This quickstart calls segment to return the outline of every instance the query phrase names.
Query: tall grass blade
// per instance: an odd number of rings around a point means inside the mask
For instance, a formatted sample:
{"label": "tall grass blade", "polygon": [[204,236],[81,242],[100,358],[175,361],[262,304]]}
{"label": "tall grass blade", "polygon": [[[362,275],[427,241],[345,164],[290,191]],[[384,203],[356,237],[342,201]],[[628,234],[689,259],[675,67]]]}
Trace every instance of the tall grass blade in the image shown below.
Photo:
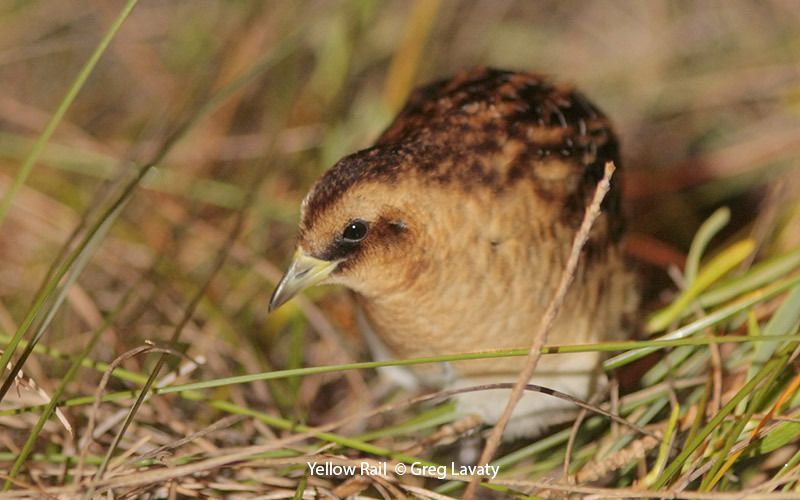
{"label": "tall grass blade", "polygon": [[800,266],[800,249],[757,263],[743,276],[722,280],[698,298],[699,305],[704,308],[713,307],[766,284],[773,282],[789,275]]}
{"label": "tall grass blade", "polygon": [[108,314],[101,325],[95,329],[89,341],[81,352],[74,357],[71,365],[61,379],[60,383],[51,396],[51,400],[40,416],[30,433],[28,438],[19,452],[9,473],[9,477],[4,484],[4,490],[8,490],[12,484],[10,479],[16,477],[26,461],[45,424],[53,414],[61,397],[67,386],[73,379],[84,362],[102,335],[129,301],[138,286],[134,285],[119,302],[115,309]]}
{"label": "tall grass blade", "polygon": [[[91,251],[96,247],[105,231],[110,225],[133,194],[136,188],[152,166],[150,163],[140,169],[137,176],[128,184],[119,196],[104,212],[87,231],[86,235],[58,268],[50,277],[37,295],[24,320],[20,325],[0,358],[0,367],[7,365],[24,334],[28,332],[36,320],[42,313],[51,317],[60,302],[56,300],[48,310],[43,306],[54,297],[53,295],[61,281],[79,261],[86,262]],[[21,365],[15,365],[4,381],[0,391],[0,401],[2,401],[16,376]],[[30,341],[25,351],[35,348],[37,343],[41,336]],[[80,273],[76,272],[71,274],[71,281],[76,280]],[[61,288],[61,294],[66,293],[68,286]]]}
{"label": "tall grass blade", "polygon": [[681,452],[667,467],[662,475],[652,485],[656,489],[664,487],[667,483],[684,465],[686,461],[701,444],[721,423],[736,407],[741,401],[752,395],[752,391],[764,380],[775,372],[783,368],[786,362],[786,357],[771,360],[760,370],[758,374],[744,385],[740,389],[732,399],[726,403],[701,431],[699,431],[692,441],[685,444]]}
{"label": "tall grass blade", "polygon": [[97,63],[139,0],[128,0],[75,79],[68,89],[66,94],[62,99],[54,114],[49,119],[44,129],[37,139],[32,149],[15,177],[11,186],[0,202],[0,226],[1,228],[15,196],[27,179],[36,163],[45,145],[49,140],[57,127],[94,69]]}
{"label": "tall grass blade", "polygon": [[721,207],[712,214],[700,227],[697,231],[690,247],[687,257],[684,275],[687,286],[691,285],[697,277],[698,271],[703,253],[711,240],[717,233],[727,225],[730,220],[730,210],[726,207]]}
{"label": "tall grass blade", "polygon": [[[756,304],[773,297],[800,283],[800,277],[795,277],[774,284],[749,294],[729,305],[721,308],[691,323],[658,338],[659,341],[682,339],[706,328],[714,325],[746,310]],[[609,370],[623,366],[643,357],[657,349],[648,347],[637,350],[626,352],[604,361],[604,369]]]}
{"label": "tall grass blade", "polygon": [[680,317],[683,312],[702,292],[719,279],[737,266],[755,250],[755,241],[747,239],[739,242],[725,249],[708,263],[688,288],[675,300],[669,306],[653,315],[645,326],[648,333],[653,333],[663,330]]}
{"label": "tall grass blade", "polygon": [[[766,337],[773,337],[790,333],[797,328],[798,322],[800,322],[800,286],[793,289],[777,311],[773,315],[762,330],[762,335]],[[761,342],[756,345],[752,360],[751,368],[748,374],[748,378],[752,378],[757,370],[766,362],[771,358],[779,346],[781,342]]]}

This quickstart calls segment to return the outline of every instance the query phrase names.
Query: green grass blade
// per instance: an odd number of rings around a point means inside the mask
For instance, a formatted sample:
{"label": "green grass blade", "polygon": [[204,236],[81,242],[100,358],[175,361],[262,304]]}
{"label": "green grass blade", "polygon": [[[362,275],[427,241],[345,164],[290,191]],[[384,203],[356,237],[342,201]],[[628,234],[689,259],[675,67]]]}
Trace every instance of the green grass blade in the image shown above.
{"label": "green grass blade", "polygon": [[796,422],[783,422],[777,426],[764,436],[753,450],[759,454],[768,454],[788,444],[796,441],[800,435],[800,423]]}
{"label": "green grass blade", "polygon": [[680,404],[675,404],[672,408],[670,416],[659,450],[656,461],[653,467],[643,480],[645,486],[651,485],[661,473],[664,469],[671,449],[671,443],[677,431],[678,423],[678,418],[680,415]]}
{"label": "green grass blade", "polygon": [[[165,394],[191,390],[199,390],[258,381],[335,372],[358,369],[369,369],[390,366],[404,366],[421,364],[521,356],[527,355],[527,349],[511,349],[498,351],[489,351],[452,355],[446,355],[385,361],[377,361],[310,367],[259,373],[191,383],[160,388],[154,391],[157,394]],[[712,337],[679,339],[660,341],[638,341],[606,343],[602,344],[545,347],[542,354],[570,352],[593,352],[625,349],[640,350],[643,344],[654,350],[685,345],[705,345],[727,343],[760,342],[766,340],[762,337],[730,336],[728,337]],[[800,342],[800,335],[775,337],[781,341]]]}
{"label": "green grass blade", "polygon": [[696,279],[702,256],[710,241],[719,231],[727,225],[730,220],[730,210],[726,207],[721,207],[712,214],[698,229],[690,247],[687,257],[684,275],[687,286],[690,286]]}
{"label": "green grass blade", "polygon": [[452,422],[458,418],[452,403],[445,404],[441,404],[418,414],[407,420],[397,424],[383,427],[377,430],[358,435],[358,438],[364,441],[370,441],[381,438],[408,434]]}
{"label": "green grass blade", "polygon": [[89,341],[84,348],[74,359],[67,371],[62,377],[58,386],[50,397],[50,401],[31,431],[28,438],[17,455],[3,489],[8,491],[12,484],[10,479],[16,477],[27,459],[45,424],[55,411],[58,401],[66,389],[67,385],[72,381],[81,366],[102,335],[128,302],[137,286],[135,284],[120,301],[113,311],[108,314],[101,325],[94,331]]}
{"label": "green grass blade", "polygon": [[[416,457],[397,452],[387,448],[367,443],[359,439],[347,437],[329,432],[316,432],[314,436],[325,441],[379,456],[411,463],[416,461],[429,465],[433,463]],[[223,401],[215,401],[212,406],[230,413],[251,416],[270,426],[283,430],[303,433],[313,431],[312,427],[301,424],[236,405]]]}
{"label": "green grass blade", "polygon": [[[7,366],[19,342],[32,325],[60,281],[74,263],[78,259],[100,227],[118,208],[126,203],[147,174],[160,163],[171,149],[191,128],[197,122],[224,102],[224,100],[289,54],[296,46],[298,31],[286,38],[276,50],[266,55],[263,60],[241,78],[236,79],[206,101],[204,105],[170,135],[166,139],[151,161],[141,167],[136,178],[127,185],[122,193],[100,217],[81,242],[47,282],[35,299],[25,318],[0,357],[0,366]],[[16,374],[13,370],[7,377],[0,389],[0,401],[2,401]]]}
{"label": "green grass blade", "polygon": [[700,395],[697,401],[697,408],[695,412],[695,417],[690,427],[688,432],[684,438],[685,442],[692,442],[694,438],[700,430],[705,417],[709,401],[713,388],[713,383],[711,378],[708,378],[700,393]]}
{"label": "green grass blade", "polygon": [[[752,306],[775,296],[800,283],[800,277],[794,277],[756,291],[729,305],[721,308],[689,324],[660,337],[659,341],[683,339],[697,332],[714,325],[739,313],[745,311]],[[623,353],[606,360],[603,365],[605,370],[611,370],[623,366],[643,357],[657,349],[647,347],[642,349]]]}
{"label": "green grass blade", "polygon": [[759,287],[776,281],[787,276],[800,266],[800,249],[780,256],[760,262],[752,267],[745,275],[727,279],[721,281],[698,298],[699,305],[704,308],[713,307]]}
{"label": "green grass blade", "polygon": [[696,346],[682,346],[676,348],[671,352],[667,354],[665,359],[655,365],[647,371],[641,379],[643,386],[648,386],[653,385],[661,381],[672,371],[681,366],[684,361],[694,354],[696,350]]}
{"label": "green grass blade", "polygon": [[301,500],[304,498],[304,494],[307,484],[309,473],[307,469],[303,476],[299,480],[294,493],[293,500]]}
{"label": "green grass blade", "polygon": [[[124,205],[119,205],[116,210],[103,220],[101,225],[97,229],[88,239],[83,251],[79,253],[73,263],[66,269],[67,273],[63,283],[57,289],[51,300],[51,304],[47,307],[43,319],[36,325],[32,338],[24,348],[22,353],[13,366],[11,373],[15,374],[20,372],[27,359],[41,340],[66,297],[68,291],[83,271],[91,256],[104,238],[111,225],[121,211]],[[12,380],[10,376],[4,382],[0,394],[5,394]]]}
{"label": "green grass blade", "polygon": [[716,452],[715,463],[705,476],[700,486],[700,491],[710,491],[722,478],[729,467],[739,456],[731,453],[731,449],[741,437],[752,415],[762,407],[769,397],[771,385],[777,378],[779,374],[779,370],[774,370],[763,385],[762,389],[753,395],[743,414],[737,416],[737,420],[729,428],[725,437],[724,445]]}
{"label": "green grass blade", "polygon": [[654,333],[663,330],[680,317],[683,312],[702,292],[719,279],[737,266],[755,250],[755,241],[747,239],[739,242],[725,249],[707,264],[688,288],[675,300],[669,306],[654,314],[647,323],[646,327],[647,333]]}
{"label": "green grass blade", "polygon": [[[37,344],[33,349],[34,353],[41,354],[50,358],[67,362],[71,360],[73,356],[68,355],[53,347]],[[137,384],[142,386],[147,376],[118,367],[112,375],[118,379]],[[82,367],[94,370],[100,373],[105,373],[110,367],[109,363],[94,360],[87,357],[80,362]],[[0,343],[9,343],[12,337],[4,333],[0,333]],[[25,340],[21,340],[19,344],[22,348],[26,348],[31,344]]]}
{"label": "green grass blade", "polygon": [[[491,464],[500,467],[501,472],[508,467],[527,458],[566,443],[572,430],[568,428],[538,440],[533,443],[493,461]],[[466,485],[462,482],[451,480],[434,489],[435,492],[443,494],[451,494],[463,488]],[[585,422],[584,428],[591,431],[596,429],[604,424],[604,420],[599,417],[591,417]]]}
{"label": "green grass blade", "polygon": [[[243,215],[245,208],[237,214],[236,223],[228,239],[223,245],[223,249],[218,255],[205,280],[197,290],[184,312],[180,322],[176,325],[169,343],[170,346],[175,345],[179,339],[184,329],[194,315],[196,309],[206,292],[212,280],[222,267],[227,259],[233,242],[238,235],[243,225],[244,217]],[[141,405],[150,394],[150,389],[155,382],[161,369],[166,362],[168,354],[162,353],[158,358],[148,378],[129,411],[126,417],[108,449],[103,461],[98,468],[95,477],[98,480],[102,478],[113,455]],[[92,497],[93,492],[91,489],[86,495],[87,499]]]}
{"label": "green grass blade", "polygon": [[[776,474],[774,478],[779,478],[784,476],[788,473],[792,471],[800,462],[800,450],[798,450],[780,469]],[[787,483],[787,484],[782,491],[787,491],[792,483]],[[800,432],[800,429],[797,429],[797,432]],[[800,424],[795,424],[799,426],[800,428]]]}
{"label": "green grass blade", "polygon": [[767,363],[759,373],[742,387],[731,400],[727,402],[702,430],[698,432],[692,441],[685,444],[681,452],[667,467],[663,474],[655,482],[652,488],[656,489],[664,487],[670,479],[678,473],[690,456],[700,445],[736,407],[739,403],[752,394],[753,390],[765,379],[783,367],[786,362],[786,358],[777,358]]}
{"label": "green grass blade", "polygon": [[[773,315],[763,329],[762,334],[765,337],[775,337],[789,333],[796,328],[800,318],[800,286],[793,289],[777,311]],[[751,367],[748,377],[751,378],[758,369],[767,361],[771,358],[781,342],[761,342],[756,345]]]}
{"label": "green grass blade", "polygon": [[50,118],[21,167],[14,179],[11,186],[0,202],[0,226],[1,228],[15,196],[29,176],[45,145],[49,140],[71,105],[94,69],[97,63],[139,0],[128,0],[75,79],[68,89],[55,112]]}
{"label": "green grass blade", "polygon": [[[175,327],[169,341],[169,345],[176,345],[184,329],[194,315],[209,286],[225,264],[234,244],[244,228],[245,215],[252,206],[259,188],[265,179],[267,170],[263,168],[256,171],[255,177],[251,183],[244,204],[236,214],[234,225],[211,266],[210,270],[202,283],[197,289],[184,311],[181,319]],[[94,476],[98,480],[102,478],[110,461],[128,428],[132,423],[138,410],[146,399],[150,396],[151,389],[167,359],[168,354],[162,353],[158,358],[145,383],[128,412],[106,453],[105,457]],[[258,67],[259,71],[252,70],[243,78],[237,79],[220,91],[212,100],[213,106],[209,104],[200,108],[177,133],[182,135],[188,131],[189,124],[193,123],[247,82],[275,62],[274,52]],[[90,490],[85,497],[90,498],[94,492]],[[283,57],[287,53],[281,52],[279,57]]]}
{"label": "green grass blade", "polygon": [[[77,262],[88,259],[87,253],[99,243],[97,236],[104,233],[104,228],[108,227],[134,193],[136,188],[149,170],[152,164],[144,166],[140,169],[137,176],[129,183],[118,197],[95,222],[77,246],[46,282],[37,295],[25,318],[0,357],[0,366],[7,366],[22,337],[33,325],[35,320],[43,312],[47,315],[51,315],[55,312],[52,307],[48,311],[44,311],[44,306],[52,297],[62,279],[66,276]],[[9,373],[0,388],[0,402],[4,398],[13,381],[20,366],[15,365],[14,369]],[[26,351],[35,347],[39,339],[32,339]],[[77,279],[79,273],[71,273],[72,280]],[[66,287],[62,287],[62,293],[66,293]]]}
{"label": "green grass blade", "polygon": [[[662,397],[658,399],[655,399],[635,421],[636,425],[645,426],[651,423],[662,411],[668,404],[669,402],[668,398]],[[627,446],[634,440],[635,436],[633,433],[626,433],[613,443],[613,445],[608,448],[602,458],[606,458],[620,451]]]}
{"label": "green grass blade", "polygon": [[[177,393],[189,393],[200,390],[261,381],[362,369],[370,369],[388,366],[405,366],[429,363],[478,359],[525,356],[529,352],[525,348],[496,351],[491,351],[385,361],[378,361],[308,367],[296,369],[272,371],[182,384],[151,389],[150,393],[154,395]],[[627,349],[634,351],[642,350],[644,345],[653,350],[686,345],[697,346],[728,343],[746,343],[770,341],[792,342],[796,343],[800,342],[800,335],[784,335],[767,339],[762,336],[733,336],[690,338],[666,340],[615,342],[588,345],[548,346],[543,347],[543,354],[561,353],[617,351]],[[135,397],[138,392],[131,390],[106,394],[100,400],[104,402],[121,401]],[[60,402],[59,406],[69,407],[90,404],[94,401],[94,396],[83,396]],[[45,405],[41,404],[6,410],[0,410],[0,416],[8,416],[37,410]]]}

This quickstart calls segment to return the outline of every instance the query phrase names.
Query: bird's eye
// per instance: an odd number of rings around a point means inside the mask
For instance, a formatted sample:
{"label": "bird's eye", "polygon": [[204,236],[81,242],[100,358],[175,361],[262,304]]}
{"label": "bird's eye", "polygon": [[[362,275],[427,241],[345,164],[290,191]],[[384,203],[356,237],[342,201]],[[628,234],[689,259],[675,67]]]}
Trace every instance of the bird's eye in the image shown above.
{"label": "bird's eye", "polygon": [[359,220],[353,220],[345,228],[342,234],[342,237],[344,241],[355,243],[364,239],[368,231],[368,226],[366,222]]}

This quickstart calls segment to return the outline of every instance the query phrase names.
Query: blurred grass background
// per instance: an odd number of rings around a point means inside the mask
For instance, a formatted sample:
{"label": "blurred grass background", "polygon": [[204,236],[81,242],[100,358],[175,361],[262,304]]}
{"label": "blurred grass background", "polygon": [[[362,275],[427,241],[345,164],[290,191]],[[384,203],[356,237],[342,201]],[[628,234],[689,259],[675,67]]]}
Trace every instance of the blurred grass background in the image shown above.
{"label": "blurred grass background", "polygon": [[[650,310],[669,298],[669,266],[681,267],[697,227],[719,206],[729,205],[733,218],[716,244],[752,236],[762,259],[800,246],[800,3],[793,1],[414,1],[353,0],[280,2],[201,0],[163,2],[143,0],[132,11],[48,142],[0,226],[0,330],[7,340],[17,331],[52,264],[59,260],[142,165],[158,160],[98,246],[47,328],[41,344],[64,355],[33,354],[24,365],[23,389],[12,389],[5,404],[35,404],[53,392],[73,358],[105,320],[111,321],[89,358],[107,363],[150,340],[164,347],[196,297],[197,307],[182,329],[178,348],[202,366],[170,355],[168,368],[184,367],[179,382],[368,359],[343,294],[325,287],[308,293],[318,305],[303,299],[266,317],[268,297],[292,251],[300,201],[313,180],[341,156],[370,144],[392,117],[413,86],[478,65],[540,72],[577,85],[615,121],[623,145],[630,253],[637,261]],[[123,1],[4,1],[0,2],[0,192],[5,193],[77,74],[123,7]],[[231,386],[206,396],[295,422],[317,425],[370,408],[393,394],[369,372],[345,372]],[[221,407],[171,396],[155,397],[144,404],[120,446],[135,456],[205,428],[225,415]],[[88,407],[62,408],[67,427],[56,418],[49,420],[33,451],[63,457],[79,451],[90,413]],[[251,417],[192,443],[191,454],[268,440],[278,431]],[[37,417],[33,414],[0,417],[1,468],[8,471]],[[86,450],[99,464],[130,402],[103,404],[95,413],[101,426]],[[27,470],[26,482],[68,483],[66,469],[53,458]],[[105,369],[81,369],[64,395],[93,395]],[[119,366],[134,374],[149,374],[158,356],[139,354],[122,359]],[[384,428],[402,417],[382,415],[344,427],[343,434]],[[122,390],[142,384],[114,377],[107,390]],[[233,244],[225,243],[239,216],[242,224]],[[297,484],[275,482],[264,484],[293,490]]]}

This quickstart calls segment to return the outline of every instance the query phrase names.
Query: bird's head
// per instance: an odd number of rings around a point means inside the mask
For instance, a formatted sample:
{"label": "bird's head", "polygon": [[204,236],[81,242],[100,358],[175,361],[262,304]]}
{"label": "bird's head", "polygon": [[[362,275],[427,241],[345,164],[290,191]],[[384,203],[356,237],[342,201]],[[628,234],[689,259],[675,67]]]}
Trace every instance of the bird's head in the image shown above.
{"label": "bird's head", "polygon": [[404,285],[419,272],[424,258],[424,203],[409,194],[416,191],[410,184],[414,179],[396,175],[403,160],[394,149],[372,148],[346,157],[329,170],[311,189],[302,204],[298,244],[292,263],[274,291],[269,308],[274,310],[306,288],[320,283],[341,284],[363,295],[378,295]]}

